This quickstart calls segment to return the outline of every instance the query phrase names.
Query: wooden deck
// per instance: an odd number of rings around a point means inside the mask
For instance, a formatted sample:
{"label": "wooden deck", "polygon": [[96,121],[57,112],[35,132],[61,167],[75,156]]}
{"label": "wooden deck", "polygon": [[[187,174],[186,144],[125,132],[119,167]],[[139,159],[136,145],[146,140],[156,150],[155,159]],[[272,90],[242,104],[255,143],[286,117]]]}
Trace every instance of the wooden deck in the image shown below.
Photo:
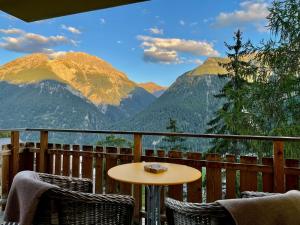
{"label": "wooden deck", "polygon": [[[32,170],[60,175],[89,178],[93,180],[95,193],[117,193],[134,195],[136,206],[135,216],[137,221],[143,217],[145,209],[144,204],[145,200],[144,187],[117,182],[109,178],[106,173],[111,168],[117,165],[131,162],[148,161],[177,163],[191,166],[203,172],[203,177],[198,181],[185,185],[179,185],[171,186],[162,191],[162,204],[166,195],[179,200],[185,200],[193,202],[211,202],[223,198],[236,198],[241,191],[283,192],[293,189],[299,189],[300,165],[298,159],[284,159],[284,142],[300,141],[300,138],[288,137],[269,137],[225,135],[189,134],[113,131],[46,130],[42,129],[25,129],[11,132],[11,144],[3,146],[2,157],[2,197],[6,198],[13,177],[19,170]],[[273,158],[251,156],[238,156],[232,155],[206,154],[195,152],[170,151],[143,149],[141,138],[146,135],[167,136],[180,136],[200,138],[226,138],[244,140],[268,140],[273,147]],[[134,142],[134,149],[87,145],[83,146],[77,145],[48,143],[48,132],[66,132],[132,134]],[[19,143],[20,131],[31,131],[40,132],[40,143]]]}

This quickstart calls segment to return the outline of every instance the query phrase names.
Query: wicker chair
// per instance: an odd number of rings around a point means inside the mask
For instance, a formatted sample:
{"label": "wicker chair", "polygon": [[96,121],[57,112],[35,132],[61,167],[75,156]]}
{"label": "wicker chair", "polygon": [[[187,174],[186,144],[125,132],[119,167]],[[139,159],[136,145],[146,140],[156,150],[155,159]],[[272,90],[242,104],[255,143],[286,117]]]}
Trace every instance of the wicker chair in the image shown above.
{"label": "wicker chair", "polygon": [[[88,179],[73,178],[39,173],[41,180],[59,186],[59,188],[53,188],[44,193],[41,198],[34,218],[33,225],[52,225],[56,224],[63,225],[94,225],[98,224],[105,225],[128,225],[132,224],[132,218],[134,206],[134,199],[130,196],[109,194],[105,195],[96,194],[92,194],[92,181]],[[14,224],[5,222],[4,224]]]}
{"label": "wicker chair", "polygon": [[[236,225],[229,213],[225,209],[225,208],[216,202],[204,204],[205,203],[190,203],[178,201],[170,198],[167,198],[165,203],[166,207],[166,213],[168,225]],[[241,198],[246,198],[261,197],[270,195],[274,195],[275,193],[251,192],[245,192],[241,193]]]}
{"label": "wicker chair", "polygon": [[73,191],[76,191],[88,193],[92,193],[93,191],[93,184],[91,180],[89,179],[83,178],[79,178],[63,176],[49,174],[43,173],[38,173],[39,176],[42,181],[59,186],[59,187]]}

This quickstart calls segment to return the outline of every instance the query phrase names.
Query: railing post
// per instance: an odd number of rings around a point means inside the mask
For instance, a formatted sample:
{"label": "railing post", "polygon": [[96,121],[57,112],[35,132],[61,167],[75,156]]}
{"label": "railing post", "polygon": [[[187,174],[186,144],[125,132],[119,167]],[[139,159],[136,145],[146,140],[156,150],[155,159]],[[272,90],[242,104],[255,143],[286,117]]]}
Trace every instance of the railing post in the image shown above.
{"label": "railing post", "polygon": [[[134,194],[135,204],[134,215],[134,219],[135,223],[140,224],[140,217],[141,199],[141,186],[139,185],[134,185]],[[134,134],[134,162],[139,162],[141,161],[142,149],[142,135],[140,134]]]}
{"label": "railing post", "polygon": [[46,172],[47,164],[48,163],[49,163],[47,159],[48,141],[48,131],[40,131],[40,146],[39,163],[39,172]]}
{"label": "railing post", "polygon": [[[12,178],[10,172],[10,163],[11,151],[8,147],[7,145],[3,146],[2,145],[2,150],[1,154],[2,158],[2,169],[1,167],[2,173],[2,186],[1,184],[2,192],[2,201],[4,201],[7,199],[10,185],[10,182]],[[4,208],[5,204],[2,204],[2,210],[4,210]]]}
{"label": "railing post", "polygon": [[11,137],[12,155],[12,179],[19,171],[19,155],[20,145],[19,140],[20,134],[19,136],[19,131],[12,131],[11,133]]}
{"label": "railing post", "polygon": [[284,142],[280,141],[274,141],[273,144],[273,152],[274,156],[273,160],[274,178],[274,192],[281,193],[283,193],[285,190],[285,185],[284,166]]}

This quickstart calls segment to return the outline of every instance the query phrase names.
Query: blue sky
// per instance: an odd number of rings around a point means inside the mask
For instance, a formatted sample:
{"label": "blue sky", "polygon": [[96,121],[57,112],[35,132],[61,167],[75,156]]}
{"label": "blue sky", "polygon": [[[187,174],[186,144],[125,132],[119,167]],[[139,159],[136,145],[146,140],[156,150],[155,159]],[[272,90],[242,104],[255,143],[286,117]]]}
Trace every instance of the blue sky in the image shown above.
{"label": "blue sky", "polygon": [[23,22],[4,13],[0,13],[0,65],[19,57],[34,52],[44,52],[54,57],[69,51],[80,51],[95,55],[109,62],[116,68],[126,73],[130,79],[136,82],[142,82],[153,81],[161,85],[169,86],[178,76],[198,66],[209,56],[225,56],[224,41],[231,42],[234,31],[239,28],[243,31],[245,39],[250,39],[254,44],[270,35],[266,27],[267,22],[265,18],[268,14],[269,1],[265,0],[238,1],[232,0],[152,0],[147,2],[101,10],[30,23]]}

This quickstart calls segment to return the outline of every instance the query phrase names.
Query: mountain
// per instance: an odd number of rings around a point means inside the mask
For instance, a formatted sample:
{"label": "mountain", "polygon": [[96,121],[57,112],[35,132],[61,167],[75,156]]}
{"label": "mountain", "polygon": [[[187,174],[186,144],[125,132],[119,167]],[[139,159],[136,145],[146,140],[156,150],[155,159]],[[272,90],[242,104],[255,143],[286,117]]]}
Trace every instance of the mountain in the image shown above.
{"label": "mountain", "polygon": [[[165,131],[169,118],[176,119],[178,126],[182,131],[204,133],[207,127],[207,123],[212,118],[214,113],[220,106],[222,102],[214,97],[225,84],[227,78],[220,78],[217,74],[227,73],[218,63],[228,60],[221,58],[209,58],[200,66],[182,75],[167,89],[153,83],[138,84],[128,79],[125,74],[115,69],[111,65],[96,57],[83,53],[68,53],[52,59],[43,54],[33,54],[15,60],[0,67],[0,128],[24,127],[70,128],[81,129],[107,129],[128,130]],[[99,137],[88,135],[65,135],[58,134],[51,136],[52,140],[67,141],[74,143],[94,143]],[[194,139],[187,142],[192,145],[205,148],[207,141],[198,141]],[[149,146],[154,142],[160,144],[161,138],[145,138],[144,143]],[[159,91],[164,93],[157,98],[153,95]]]}
{"label": "mountain", "polygon": [[[227,63],[231,60],[229,58],[213,57],[209,57],[204,63],[188,73],[187,75],[190,76],[212,75],[223,75],[227,73],[229,72],[223,67],[219,64],[226,63]],[[254,54],[251,54],[243,56],[241,60],[247,62],[248,62],[251,60],[255,61],[256,54],[252,53]]]}
{"label": "mountain", "polygon": [[[69,88],[73,92],[79,93],[84,101],[94,105],[94,108],[98,108],[99,114],[106,114],[105,118],[111,122],[115,122],[119,120],[124,119],[139,112],[155,100],[155,96],[140,87],[134,82],[129,80],[127,76],[110,65],[110,64],[99,58],[82,52],[70,52],[51,59],[48,55],[39,53],[29,55],[19,58],[0,67],[0,80],[12,84],[19,85],[39,84],[44,81],[48,80],[55,81],[62,85]],[[46,104],[56,104],[55,101],[47,101]],[[61,100],[60,104],[69,105]],[[48,127],[54,127],[54,125],[48,124]],[[75,126],[73,122],[69,125]],[[59,116],[55,119],[59,121]],[[31,118],[27,117],[30,122]],[[36,116],[33,113],[32,117]]]}
{"label": "mountain", "polygon": [[114,68],[110,64],[95,56],[80,52],[71,52],[59,56],[55,58],[49,58],[48,55],[39,53],[37,54],[32,54],[15,60],[2,66],[0,69],[0,80],[6,81],[15,84],[21,84],[36,83],[45,80],[54,80],[68,85],[78,91],[90,101],[97,105],[107,104],[110,105],[119,105],[123,98],[127,97],[138,85],[132,81],[123,73]]}
{"label": "mountain", "polygon": [[[53,128],[72,129],[76,128],[81,129],[102,129],[108,125],[109,121],[107,117],[99,111],[97,107],[78,92],[76,92],[67,85],[53,80],[48,80],[37,83],[17,85],[4,82],[0,82],[0,102],[1,106],[0,113],[0,128],[20,128],[24,127],[45,128]],[[74,143],[79,142],[83,137],[79,135],[74,135],[73,139]],[[59,139],[60,135],[55,135],[56,139]]]}
{"label": "mountain", "polygon": [[218,74],[222,75],[227,73],[226,69],[221,66],[220,67],[220,63],[228,63],[230,59],[226,58],[216,57],[209,57],[204,63],[193,70],[187,73],[188,76],[192,76],[211,75],[218,75]]}
{"label": "mountain", "polygon": [[128,96],[121,101],[119,106],[109,105],[103,107],[105,114],[110,117],[111,122],[114,122],[119,121],[123,118],[129,118],[136,115],[138,113],[142,110],[147,108],[150,104],[156,100],[156,98],[154,95],[150,94],[142,88],[136,88],[131,92],[130,92]]}
{"label": "mountain", "polygon": [[147,108],[130,119],[114,124],[113,128],[117,128],[127,130],[160,131],[166,131],[166,128],[169,118],[177,119],[178,126],[183,132],[204,133],[207,127],[207,123],[211,120],[215,112],[221,105],[220,100],[214,97],[224,85],[226,81],[226,78],[221,78],[215,74],[217,71],[221,71],[220,68],[214,68],[219,66],[218,63],[223,58],[209,58],[206,62],[193,70],[188,72],[177,78],[177,80],[153,103]]}
{"label": "mountain", "polygon": [[164,87],[157,84],[153,82],[147,82],[145,83],[139,83],[138,85],[146,90],[150,93],[157,97],[161,96],[163,93],[167,88],[168,87]]}

